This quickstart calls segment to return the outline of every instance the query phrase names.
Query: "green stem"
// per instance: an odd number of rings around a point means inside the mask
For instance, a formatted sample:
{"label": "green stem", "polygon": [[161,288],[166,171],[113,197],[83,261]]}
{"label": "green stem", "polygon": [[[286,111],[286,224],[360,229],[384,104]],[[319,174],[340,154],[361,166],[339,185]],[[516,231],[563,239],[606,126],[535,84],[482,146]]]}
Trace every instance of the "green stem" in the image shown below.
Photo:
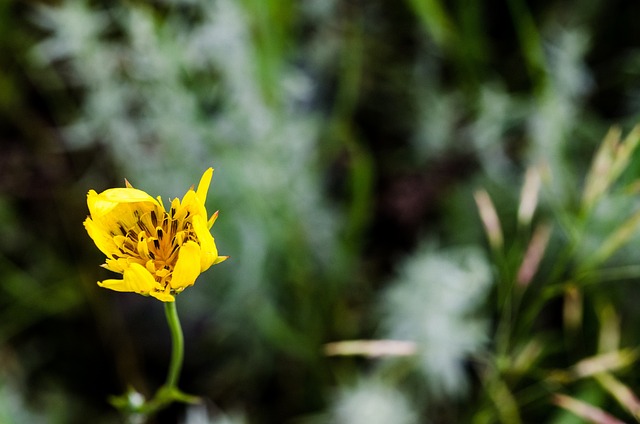
{"label": "green stem", "polygon": [[184,351],[184,345],[183,334],[177,312],[175,302],[165,302],[165,313],[169,327],[172,340],[172,350],[170,363],[166,383],[158,390],[153,398],[147,401],[136,399],[142,395],[131,389],[123,395],[116,397],[112,397],[110,401],[114,406],[124,412],[131,420],[150,416],[173,402],[196,403],[201,402],[198,397],[186,394],[179,390],[177,385],[183,363]]}
{"label": "green stem", "polygon": [[171,389],[176,388],[182,366],[184,353],[184,341],[183,334],[178,316],[175,302],[165,302],[165,313],[171,334],[172,342],[172,347],[171,360],[166,382],[164,387]]}

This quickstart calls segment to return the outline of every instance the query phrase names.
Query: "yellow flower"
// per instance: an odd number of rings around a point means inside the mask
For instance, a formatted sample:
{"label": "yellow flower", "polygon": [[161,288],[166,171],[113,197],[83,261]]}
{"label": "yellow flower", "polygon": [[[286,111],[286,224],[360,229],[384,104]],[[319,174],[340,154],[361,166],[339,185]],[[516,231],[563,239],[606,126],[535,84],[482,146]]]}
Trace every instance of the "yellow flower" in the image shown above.
{"label": "yellow flower", "polygon": [[174,295],[193,285],[197,277],[211,266],[226,260],[227,256],[219,256],[214,239],[209,231],[217,218],[218,212],[207,218],[205,202],[213,171],[210,167],[204,172],[196,191],[191,186],[181,201],[176,198],[171,203],[169,211],[165,209],[160,197],[155,199],[145,192],[134,188],[125,179],[126,187],[108,189],[99,194],[92,190],[88,192],[87,200],[90,216],[83,222],[86,230],[97,246],[107,257],[103,267],[123,275],[123,279],[110,279],[98,282],[99,286],[118,291],[150,295],[164,302],[175,301]]}

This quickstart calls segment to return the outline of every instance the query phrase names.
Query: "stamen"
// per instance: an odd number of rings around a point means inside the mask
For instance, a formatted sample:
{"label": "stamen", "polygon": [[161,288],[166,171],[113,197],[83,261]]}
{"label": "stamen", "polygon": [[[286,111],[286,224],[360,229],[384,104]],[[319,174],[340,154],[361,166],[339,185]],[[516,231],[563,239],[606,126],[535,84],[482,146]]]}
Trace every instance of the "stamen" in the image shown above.
{"label": "stamen", "polygon": [[145,223],[138,219],[137,224],[141,230],[142,229],[145,232],[149,234],[151,233]]}
{"label": "stamen", "polygon": [[158,227],[157,229],[156,227],[157,236],[159,240],[162,240],[163,238],[164,233],[162,229],[163,228]]}
{"label": "stamen", "polygon": [[160,244],[158,239],[154,239],[153,242],[154,246],[158,251],[160,248]]}
{"label": "stamen", "polygon": [[158,226],[157,225],[157,216],[154,209],[150,212],[151,218],[151,220],[154,227]]}
{"label": "stamen", "polygon": [[153,261],[154,260],[148,260],[145,265],[146,269],[152,274],[156,273],[155,272],[155,265]]}

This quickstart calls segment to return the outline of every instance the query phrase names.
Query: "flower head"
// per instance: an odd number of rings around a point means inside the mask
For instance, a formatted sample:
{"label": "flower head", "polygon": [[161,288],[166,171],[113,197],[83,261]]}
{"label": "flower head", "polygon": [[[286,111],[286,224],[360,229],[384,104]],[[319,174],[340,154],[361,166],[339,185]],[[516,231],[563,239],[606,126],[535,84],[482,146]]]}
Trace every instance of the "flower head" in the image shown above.
{"label": "flower head", "polygon": [[164,302],[175,301],[174,295],[193,285],[197,277],[211,266],[226,260],[227,256],[219,256],[214,239],[209,231],[218,216],[217,211],[208,219],[205,202],[213,171],[210,167],[204,173],[196,190],[191,187],[182,199],[173,199],[167,212],[160,197],[156,199],[145,192],[134,188],[126,180],[126,187],[108,189],[99,194],[92,190],[88,192],[87,200],[90,216],[83,222],[86,230],[97,246],[107,257],[103,267],[123,275],[123,279],[110,279],[98,282],[99,286],[117,291],[138,293],[152,296]]}

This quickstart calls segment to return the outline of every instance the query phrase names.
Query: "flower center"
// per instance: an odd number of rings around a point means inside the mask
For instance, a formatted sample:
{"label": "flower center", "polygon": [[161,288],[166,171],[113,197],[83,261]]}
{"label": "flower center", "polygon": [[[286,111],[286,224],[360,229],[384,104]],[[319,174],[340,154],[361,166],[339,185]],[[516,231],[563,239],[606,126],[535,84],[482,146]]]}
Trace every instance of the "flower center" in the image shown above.
{"label": "flower center", "polygon": [[189,240],[198,241],[190,219],[191,213],[187,210],[182,210],[178,212],[173,206],[168,213],[162,208],[156,207],[143,213],[138,210],[133,210],[134,224],[126,226],[122,221],[117,221],[117,230],[111,232],[114,241],[121,255],[113,254],[113,259],[125,258],[141,264],[153,275],[157,281],[163,284],[168,282],[177,261],[180,246]]}

